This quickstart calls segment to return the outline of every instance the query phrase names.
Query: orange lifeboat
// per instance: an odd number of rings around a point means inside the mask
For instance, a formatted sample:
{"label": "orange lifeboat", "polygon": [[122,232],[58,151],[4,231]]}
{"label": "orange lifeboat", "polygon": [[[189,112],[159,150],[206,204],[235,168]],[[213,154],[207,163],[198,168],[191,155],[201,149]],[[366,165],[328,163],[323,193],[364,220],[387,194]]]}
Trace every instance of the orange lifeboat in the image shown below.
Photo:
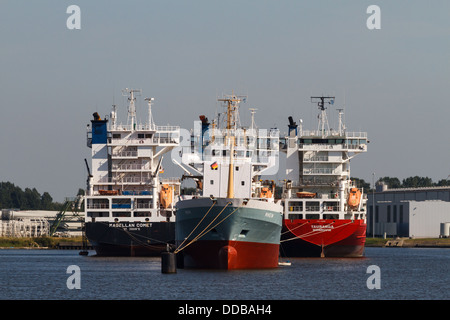
{"label": "orange lifeboat", "polygon": [[99,190],[99,194],[102,195],[118,195],[119,191],[118,193],[118,190]]}
{"label": "orange lifeboat", "polygon": [[361,192],[356,188],[351,188],[350,191],[348,199],[348,204],[350,208],[354,209],[358,207],[361,199]]}
{"label": "orange lifeboat", "polygon": [[273,195],[271,190],[267,187],[263,187],[261,190],[261,198],[271,198],[272,196]]}
{"label": "orange lifeboat", "polygon": [[314,198],[316,197],[316,193],[308,192],[297,192],[296,194],[298,198]]}
{"label": "orange lifeboat", "polygon": [[168,184],[164,184],[161,186],[160,197],[160,203],[163,208],[166,209],[171,205],[172,201],[172,189]]}

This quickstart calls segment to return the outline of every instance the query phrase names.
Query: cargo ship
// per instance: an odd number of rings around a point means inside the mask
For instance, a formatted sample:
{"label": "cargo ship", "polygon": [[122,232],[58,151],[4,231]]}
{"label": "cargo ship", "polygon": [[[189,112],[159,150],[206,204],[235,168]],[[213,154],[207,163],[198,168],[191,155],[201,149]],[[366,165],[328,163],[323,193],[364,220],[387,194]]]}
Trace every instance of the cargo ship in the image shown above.
{"label": "cargo ship", "polygon": [[278,266],[280,236],[282,225],[282,209],[281,202],[274,199],[275,182],[261,179],[261,175],[271,175],[270,171],[278,167],[279,135],[278,129],[257,129],[254,122],[255,109],[251,109],[252,115],[252,125],[245,128],[241,127],[239,121],[239,104],[246,98],[232,94],[218,100],[226,105],[226,125],[221,126],[217,118],[211,125],[205,116],[201,116],[195,127],[191,138],[192,144],[184,148],[180,161],[174,161],[187,173],[184,177],[196,180],[198,194],[190,197],[182,196],[176,205],[177,214],[176,229],[177,258],[182,257],[181,265],[187,268],[224,269],[247,269],[274,268]]}
{"label": "cargo ship", "polygon": [[283,225],[280,248],[280,255],[287,257],[363,257],[366,235],[366,206],[367,198],[363,189],[358,187],[350,177],[350,160],[357,155],[367,151],[368,138],[366,132],[348,132],[343,122],[343,109],[338,109],[338,130],[329,129],[327,110],[327,105],[334,105],[335,97],[327,96],[311,97],[311,103],[317,103],[319,110],[317,130],[303,130],[302,119],[298,124],[289,116],[288,135],[283,139],[281,150],[286,153],[286,179],[283,184],[282,201],[284,206]]}
{"label": "cargo ship", "polygon": [[136,96],[141,95],[142,90],[126,89],[121,92],[128,97],[127,125],[119,124],[115,104],[110,114],[102,119],[97,112],[93,114],[94,118],[87,127],[87,146],[92,149],[91,167],[85,159],[88,173],[87,186],[84,199],[85,207],[85,235],[99,256],[158,256],[161,252],[174,247],[175,233],[175,201],[180,191],[180,178],[161,178],[163,170],[162,163],[163,155],[179,145],[180,128],[176,126],[158,126],[153,122],[152,109],[153,98],[147,98],[148,108],[148,120],[146,124],[138,124],[136,116]]}

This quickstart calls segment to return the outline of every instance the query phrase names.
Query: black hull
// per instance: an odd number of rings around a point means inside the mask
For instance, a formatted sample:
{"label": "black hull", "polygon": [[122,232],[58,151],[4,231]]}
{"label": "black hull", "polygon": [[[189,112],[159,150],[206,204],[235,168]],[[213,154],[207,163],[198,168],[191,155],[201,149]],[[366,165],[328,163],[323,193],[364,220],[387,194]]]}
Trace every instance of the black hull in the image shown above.
{"label": "black hull", "polygon": [[280,244],[280,257],[304,257],[302,258],[310,257],[322,257],[324,256],[330,258],[355,258],[362,257],[364,254],[365,245],[345,245],[337,243],[329,245],[324,247],[322,253],[322,247],[308,242],[300,239],[296,239]]}
{"label": "black hull", "polygon": [[87,238],[95,250],[98,256],[150,256],[148,257],[160,256],[162,252],[166,252],[169,245],[173,249],[175,236],[175,222],[169,222],[138,223],[132,222],[110,223],[106,222],[87,222],[85,225]]}

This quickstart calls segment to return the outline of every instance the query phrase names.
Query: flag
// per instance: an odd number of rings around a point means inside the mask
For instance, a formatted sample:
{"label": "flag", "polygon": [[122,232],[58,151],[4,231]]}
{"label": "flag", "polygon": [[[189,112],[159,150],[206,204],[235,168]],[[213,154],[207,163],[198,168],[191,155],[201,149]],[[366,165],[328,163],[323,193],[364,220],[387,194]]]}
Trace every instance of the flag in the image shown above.
{"label": "flag", "polygon": [[218,165],[217,162],[215,162],[211,164],[211,169],[213,170],[217,170],[218,169]]}

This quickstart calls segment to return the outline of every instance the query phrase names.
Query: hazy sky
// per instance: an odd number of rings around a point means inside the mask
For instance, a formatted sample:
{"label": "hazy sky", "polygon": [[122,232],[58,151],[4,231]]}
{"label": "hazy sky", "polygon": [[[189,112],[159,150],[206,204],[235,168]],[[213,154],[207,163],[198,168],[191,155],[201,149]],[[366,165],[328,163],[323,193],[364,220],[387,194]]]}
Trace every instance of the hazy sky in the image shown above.
{"label": "hazy sky", "polygon": [[[101,116],[109,113],[113,102],[118,104],[120,121],[126,122],[126,105],[120,91],[126,87],[143,89],[143,94],[138,101],[138,118],[146,119],[145,97],[155,97],[154,118],[158,125],[173,124],[189,129],[201,113],[212,118],[218,109],[217,96],[232,91],[249,96],[242,106],[241,119],[246,123],[250,119],[248,108],[258,108],[256,119],[260,128],[278,127],[282,133],[287,130],[288,115],[303,120],[305,130],[317,127],[317,106],[310,104],[310,95],[336,94],[336,104],[330,111],[330,124],[335,127],[337,116],[335,107],[344,107],[347,128],[351,131],[367,131],[370,142],[368,152],[353,159],[351,163],[352,175],[372,182],[372,174],[402,178],[416,175],[431,177],[435,182],[450,175],[449,125],[450,53],[450,2],[446,0],[420,1],[277,1],[249,0],[119,1],[34,1],[0,0],[0,181],[9,181],[23,188],[34,187],[41,193],[48,191],[56,201],[74,196],[79,188],[84,188],[87,174],[83,158],[90,158],[90,150],[86,145],[86,127],[96,110]],[[68,5],[77,4],[81,10],[81,30],[69,30],[66,25]],[[371,14],[365,13],[369,5],[378,5],[381,10],[381,30],[368,30],[366,23]]]}

